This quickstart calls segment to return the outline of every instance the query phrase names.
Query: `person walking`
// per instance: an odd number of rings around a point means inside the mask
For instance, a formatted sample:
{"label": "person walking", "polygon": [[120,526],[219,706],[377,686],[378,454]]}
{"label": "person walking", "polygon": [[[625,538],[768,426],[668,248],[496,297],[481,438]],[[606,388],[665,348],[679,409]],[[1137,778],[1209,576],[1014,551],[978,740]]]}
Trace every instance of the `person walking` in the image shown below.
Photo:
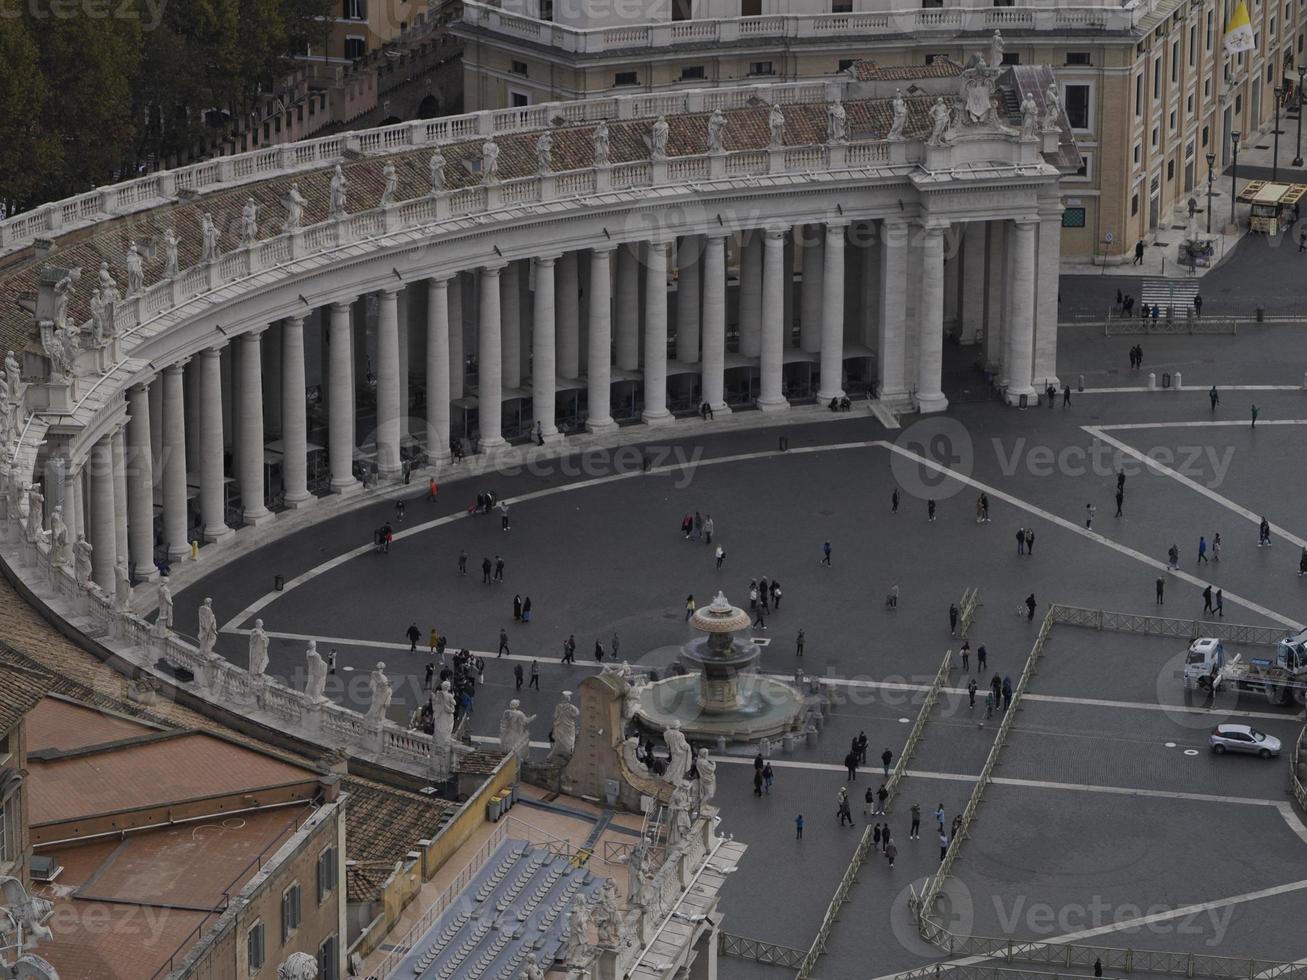
{"label": "person walking", "polygon": [[501,531],[509,531],[511,527],[509,515],[509,505],[507,500],[501,500],[498,505],[501,515]]}
{"label": "person walking", "polygon": [[804,820],[803,816],[801,813],[796,816],[795,822],[796,830],[796,839],[803,840]]}
{"label": "person walking", "polygon": [[458,558],[458,570],[461,575],[467,575],[468,554],[465,549],[461,549]]}
{"label": "person walking", "polygon": [[832,563],[831,558],[832,548],[829,539],[823,542],[822,550],[823,556],[820,564],[824,566],[831,566]]}
{"label": "person walking", "polygon": [[326,663],[327,667],[327,671],[329,675],[335,675],[337,666],[337,649],[333,647],[329,649]]}
{"label": "person walking", "polygon": [[1201,318],[1203,302],[1201,295],[1196,293],[1193,299],[1193,305],[1196,317]]}
{"label": "person walking", "polygon": [[1071,400],[1071,388],[1069,383],[1063,385],[1062,398],[1062,405],[1064,408],[1069,407]]}
{"label": "person walking", "polygon": [[719,544],[715,551],[716,568],[721,569],[724,561],[725,553],[724,548]]}
{"label": "person walking", "polygon": [[397,522],[402,524],[404,521],[406,508],[404,499],[395,500],[394,508]]}
{"label": "person walking", "polygon": [[887,747],[883,752],[881,756],[881,760],[883,765],[883,769],[885,777],[888,778],[890,774],[891,763],[893,756],[891,749]]}
{"label": "person walking", "polygon": [[846,788],[841,787],[837,799],[837,813],[841,827],[847,825],[852,826],[853,824]]}
{"label": "person walking", "polygon": [[1197,563],[1207,563],[1207,543],[1205,537],[1200,534],[1200,540],[1198,546],[1198,556]]}
{"label": "person walking", "polygon": [[686,603],[685,621],[689,621],[696,611],[694,598],[692,594],[687,595]]}
{"label": "person walking", "polygon": [[1211,406],[1211,411],[1214,413],[1220,400],[1218,391],[1216,386],[1214,384],[1209,391],[1209,398]]}
{"label": "person walking", "polygon": [[440,644],[440,635],[437,629],[433,626],[430,631],[429,638],[429,652],[433,655],[435,655]]}
{"label": "person walking", "polygon": [[861,730],[854,743],[859,763],[865,765],[867,760],[868,739],[864,731]]}
{"label": "person walking", "polygon": [[770,762],[766,762],[763,767],[762,772],[764,794],[769,795],[774,779],[774,773]]}
{"label": "person walking", "polygon": [[1168,550],[1168,568],[1171,570],[1178,570],[1178,546],[1173,543]]}
{"label": "person walking", "polygon": [[699,511],[694,512],[693,529],[693,539],[697,542],[702,539],[703,519]]}
{"label": "person walking", "polygon": [[1160,576],[1156,579],[1155,588],[1155,604],[1160,605],[1164,605],[1164,594],[1165,578]]}
{"label": "person walking", "polygon": [[945,828],[945,811],[942,802],[938,805],[935,816],[938,826],[938,832],[942,834]]}
{"label": "person walking", "polygon": [[530,674],[528,686],[529,689],[533,688],[540,692],[540,684],[539,665],[537,660],[532,660],[530,668]]}
{"label": "person walking", "polygon": [[754,795],[760,799],[763,795],[763,789],[764,777],[761,769],[755,769],[753,777]]}
{"label": "person walking", "polygon": [[878,850],[880,849],[881,835],[881,823],[876,823],[873,828],[873,849]]}
{"label": "person walking", "polygon": [[504,573],[505,561],[498,555],[496,555],[494,566],[494,582],[502,584],[504,580]]}
{"label": "person walking", "polygon": [[915,802],[910,806],[911,819],[909,839],[919,839],[920,831],[921,808],[919,802]]}
{"label": "person walking", "polygon": [[1214,562],[1219,562],[1220,558],[1221,540],[1221,536],[1219,532],[1215,532],[1212,543],[1212,556],[1211,560]]}
{"label": "person walking", "polygon": [[1086,529],[1092,529],[1092,525],[1096,510],[1095,506],[1091,503],[1087,503],[1085,513],[1085,525]]}
{"label": "person walking", "polygon": [[927,502],[928,522],[934,522],[936,518],[936,502],[934,498],[929,498]]}
{"label": "person walking", "polygon": [[900,495],[899,489],[895,487],[892,493],[891,502],[891,510],[892,514],[897,514],[899,509]]}
{"label": "person walking", "polygon": [[990,506],[989,499],[986,492],[981,492],[980,499],[982,514],[982,523],[991,523],[990,512]]}
{"label": "person walking", "polygon": [[524,671],[522,665],[519,663],[514,665],[515,692],[520,692],[524,683]]}
{"label": "person walking", "polygon": [[[1101,978],[1103,974],[1103,966],[1101,958],[1096,957],[1093,966],[1093,974],[1095,978]],[[1303,234],[1307,235],[1307,231]]]}
{"label": "person walking", "polygon": [[757,609],[757,614],[753,626],[766,630],[765,615],[767,608],[766,601],[758,602]]}
{"label": "person walking", "polygon": [[1124,495],[1122,490],[1118,489],[1115,494],[1116,511],[1114,516],[1118,518],[1124,516],[1122,511]]}
{"label": "person walking", "polygon": [[1139,239],[1136,244],[1134,251],[1134,257],[1132,265],[1142,265],[1145,252],[1145,243],[1143,239]]}
{"label": "person walking", "polygon": [[417,644],[421,637],[421,634],[414,621],[407,630],[405,635],[410,640],[410,652],[415,654]]}
{"label": "person walking", "polygon": [[1019,527],[1016,533],[1017,553],[1020,556],[1024,554],[1025,546],[1025,527]]}
{"label": "person walking", "polygon": [[483,584],[492,584],[492,563],[489,557],[484,557],[482,562]]}
{"label": "person walking", "polygon": [[520,622],[522,618],[522,600],[520,594],[515,594],[512,604],[513,610],[514,620]]}
{"label": "person walking", "polygon": [[1033,555],[1033,545],[1035,537],[1035,533],[1032,526],[1026,529],[1026,556],[1028,557]]}
{"label": "person walking", "polygon": [[1260,410],[1256,404],[1252,404],[1250,409],[1251,413],[1251,427],[1255,429],[1256,422],[1258,418]]}
{"label": "person walking", "polygon": [[987,648],[982,644],[977,649],[978,670],[983,673],[987,668]]}
{"label": "person walking", "polygon": [[522,608],[522,622],[527,623],[531,622],[532,612],[532,601],[529,595],[524,598]]}
{"label": "person walking", "polygon": [[881,816],[886,814],[887,801],[889,793],[886,785],[882,783],[877,790],[877,802],[878,812]]}
{"label": "person walking", "polygon": [[888,843],[884,848],[884,852],[889,868],[893,868],[897,854],[897,847],[892,843]]}
{"label": "person walking", "polygon": [[497,658],[501,657],[507,653],[511,653],[509,643],[509,639],[506,630],[501,627],[499,634],[499,640]]}
{"label": "person walking", "polygon": [[940,864],[944,862],[948,849],[949,843],[949,839],[946,833],[942,831],[939,834],[938,839],[940,847]]}
{"label": "person walking", "polygon": [[857,759],[853,751],[849,751],[844,758],[844,763],[847,773],[847,778],[849,782],[856,781]]}
{"label": "person walking", "polygon": [[575,664],[575,658],[576,642],[573,634],[569,634],[568,639],[564,642],[562,664]]}
{"label": "person walking", "polygon": [[1032,593],[1026,598],[1025,603],[1027,610],[1027,618],[1028,622],[1033,621],[1037,605],[1034,593]]}
{"label": "person walking", "polygon": [[1214,609],[1212,600],[1213,598],[1213,590],[1210,584],[1203,589],[1202,595],[1204,602],[1203,613],[1211,613]]}
{"label": "person walking", "polygon": [[959,615],[959,611],[956,603],[951,603],[949,609],[949,614],[950,631],[951,635],[956,635],[956,631]]}
{"label": "person walking", "polygon": [[969,700],[969,709],[974,709],[976,701],[977,685],[975,678],[973,677],[969,680],[967,688]]}
{"label": "person walking", "polygon": [[429,662],[425,667],[423,685],[423,689],[427,691],[432,690],[432,684],[435,672],[435,666],[434,662]]}
{"label": "person walking", "polygon": [[710,514],[706,514],[704,521],[704,534],[705,544],[711,545],[715,528],[713,519]]}
{"label": "person walking", "polygon": [[1258,547],[1270,547],[1271,543],[1270,524],[1264,516],[1259,523],[1259,540]]}
{"label": "person walking", "polygon": [[1216,616],[1223,618],[1223,590],[1218,589],[1215,594],[1215,600],[1214,605]]}
{"label": "person walking", "polygon": [[602,663],[604,658],[605,653],[602,641],[597,639],[594,646],[594,658],[597,663]]}
{"label": "person walking", "polygon": [[804,656],[805,633],[804,629],[800,628],[796,638],[796,656],[800,658]]}
{"label": "person walking", "polygon": [[964,640],[960,650],[962,662],[963,670],[969,670],[969,661],[971,648],[968,640]]}

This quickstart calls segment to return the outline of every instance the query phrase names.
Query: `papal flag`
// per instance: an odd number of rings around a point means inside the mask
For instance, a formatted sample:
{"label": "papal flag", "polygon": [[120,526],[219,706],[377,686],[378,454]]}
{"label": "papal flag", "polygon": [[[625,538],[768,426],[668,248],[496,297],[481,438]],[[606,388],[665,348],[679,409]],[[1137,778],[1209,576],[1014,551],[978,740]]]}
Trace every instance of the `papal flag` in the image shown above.
{"label": "papal flag", "polygon": [[1230,55],[1254,50],[1255,46],[1253,33],[1245,0],[1239,0],[1227,25],[1224,37],[1224,48]]}

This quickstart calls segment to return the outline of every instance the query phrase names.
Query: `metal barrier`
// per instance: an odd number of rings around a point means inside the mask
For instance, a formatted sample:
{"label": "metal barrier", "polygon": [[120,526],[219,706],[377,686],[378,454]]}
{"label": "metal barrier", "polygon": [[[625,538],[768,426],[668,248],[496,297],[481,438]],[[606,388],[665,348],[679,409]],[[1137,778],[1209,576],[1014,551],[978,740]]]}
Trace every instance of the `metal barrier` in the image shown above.
{"label": "metal barrier", "polygon": [[[871,826],[864,829],[849,865],[845,871],[826,910],[814,941],[801,962],[796,980],[810,980],[813,968],[824,950],[839,912],[856,880],[857,871],[874,848]],[[887,807],[892,804],[898,786],[907,771],[907,765],[922,735],[926,721],[947,679],[951,665],[952,651],[946,651],[937,673],[927,689],[925,698],[885,787],[889,795],[886,801]]]}
{"label": "metal barrier", "polygon": [[1266,627],[1215,621],[1190,620],[1099,610],[1056,604],[1049,611],[1054,623],[1086,627],[1095,629],[1174,637],[1191,641],[1200,637],[1213,637],[1228,642],[1246,645],[1275,646],[1288,632],[1286,628]]}
{"label": "metal barrier", "polygon": [[1210,318],[1171,319],[1144,317],[1108,319],[1102,323],[1104,336],[1143,335],[1236,335],[1239,322],[1249,326],[1256,322],[1252,319]]}
{"label": "metal barrier", "polygon": [[1298,804],[1303,810],[1307,812],[1307,786],[1304,782],[1304,770],[1303,751],[1307,743],[1307,727],[1304,728],[1294,746],[1290,762],[1290,787],[1291,793]]}
{"label": "metal barrier", "polygon": [[760,963],[790,967],[800,967],[807,952],[795,948],[735,935],[718,931],[718,954],[756,961]]}
{"label": "metal barrier", "polygon": [[978,589],[974,588],[964,589],[959,605],[959,621],[957,631],[957,636],[963,639],[967,637],[970,629],[973,624],[976,612],[980,606]]}

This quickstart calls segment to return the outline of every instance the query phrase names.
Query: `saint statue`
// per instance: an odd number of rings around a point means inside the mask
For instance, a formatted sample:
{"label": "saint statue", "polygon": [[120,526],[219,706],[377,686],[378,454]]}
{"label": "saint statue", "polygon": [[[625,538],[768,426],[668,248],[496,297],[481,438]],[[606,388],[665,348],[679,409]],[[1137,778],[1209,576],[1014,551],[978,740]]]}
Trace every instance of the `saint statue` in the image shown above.
{"label": "saint statue", "polygon": [[143,260],[136,242],[132,241],[129,245],[125,260],[127,269],[128,281],[127,296],[135,296],[141,294],[144,289],[144,273]]}
{"label": "saint statue", "polygon": [[903,131],[907,118],[907,105],[900,89],[896,89],[892,104],[893,119],[887,135],[888,140],[903,140]]}
{"label": "saint statue", "polygon": [[257,237],[257,223],[258,207],[255,201],[251,196],[242,209],[242,218],[240,242],[242,246],[249,247],[254,245]]}
{"label": "saint statue", "polygon": [[165,230],[163,236],[165,251],[165,261],[164,278],[175,278],[179,273],[179,241],[174,230],[170,227]]}
{"label": "saint statue", "polygon": [[1027,92],[1024,97],[1021,106],[1022,127],[1020,137],[1022,141],[1029,141],[1038,139],[1038,109],[1031,93]]}
{"label": "saint statue", "polygon": [[371,698],[367,714],[368,721],[379,722],[384,721],[386,711],[389,706],[393,696],[393,689],[390,681],[384,672],[385,662],[378,662],[370,675],[370,688]]}
{"label": "saint statue", "polygon": [[695,767],[699,775],[699,804],[701,809],[709,803],[715,795],[716,787],[716,773],[717,763],[711,760],[707,748],[699,748]]}
{"label": "saint statue", "polygon": [[57,567],[68,564],[71,558],[68,548],[68,528],[63,518],[62,505],[57,505],[53,510],[50,517],[50,527],[51,535],[50,539],[52,563]]}
{"label": "saint statue", "polygon": [[570,911],[563,947],[565,961],[575,962],[583,958],[590,948],[589,935],[589,926],[590,918],[589,909],[584,897],[578,896],[574,901]]}
{"label": "saint statue", "polygon": [[440,687],[431,696],[431,704],[433,720],[432,743],[432,767],[440,777],[447,776],[450,768],[450,749],[456,709],[456,702],[451,690],[450,681],[441,681]]}
{"label": "saint statue", "polygon": [[307,699],[312,703],[317,703],[325,700],[324,692],[327,674],[327,667],[326,663],[318,652],[316,646],[316,640],[310,640],[306,652],[306,669],[307,673],[305,691]]}
{"label": "saint statue", "polygon": [[607,878],[596,897],[592,913],[593,919],[597,927],[598,941],[601,946],[612,947],[620,946],[621,940],[621,915],[617,902],[617,894],[613,879]]}
{"label": "saint statue", "polygon": [[941,146],[947,143],[947,132],[951,119],[951,114],[943,98],[938,97],[930,110],[931,130],[926,142],[930,146]]}
{"label": "saint statue", "polygon": [[669,763],[662,777],[674,786],[678,786],[685,777],[691,762],[691,750],[684,734],[682,733],[679,720],[675,720],[664,732],[664,740],[669,752]]}
{"label": "saint statue", "polygon": [[166,580],[161,580],[158,585],[157,594],[158,613],[156,619],[156,623],[165,630],[170,629],[173,624],[174,607],[169,585]]}
{"label": "saint statue", "polygon": [[726,116],[719,107],[713,111],[708,120],[707,144],[709,153],[723,153],[723,136],[727,121]]}
{"label": "saint statue", "polygon": [[546,131],[538,139],[535,146],[539,173],[546,174],[552,172],[552,135]]}
{"label": "saint statue", "polygon": [[132,596],[133,592],[126,560],[119,560],[115,566],[115,610],[122,615],[131,612]]}
{"label": "saint statue", "polygon": [[492,140],[486,140],[482,146],[482,152],[481,175],[485,183],[495,183],[498,179],[498,168],[499,146]]}
{"label": "saint statue", "polygon": [[604,166],[609,164],[609,130],[605,120],[600,120],[593,132],[594,160],[594,166]]}
{"label": "saint statue", "polygon": [[438,148],[432,155],[429,161],[429,176],[431,187],[431,193],[435,194],[445,191],[444,167],[447,161]]}
{"label": "saint statue", "polygon": [[339,163],[335,167],[329,185],[329,217],[337,219],[345,216],[347,199],[347,188],[348,182]]}
{"label": "saint statue", "polygon": [[34,484],[27,489],[28,512],[27,517],[27,536],[29,541],[38,541],[44,528],[44,515],[43,511],[44,497],[38,485]]}
{"label": "saint statue", "polygon": [[1002,65],[1005,46],[1005,42],[1000,30],[996,29],[991,38],[989,65],[994,68],[998,68]]}
{"label": "saint statue", "polygon": [[54,286],[54,310],[52,319],[56,330],[62,331],[68,328],[67,310],[77,284],[80,279],[81,272],[80,268],[74,268],[67,271]]}
{"label": "saint statue", "polygon": [[668,805],[669,809],[668,843],[674,845],[686,839],[689,835],[692,824],[690,809],[690,795],[686,784],[680,783],[674,790]]}
{"label": "saint statue", "polygon": [[284,232],[291,232],[297,230],[301,227],[304,209],[307,202],[299,190],[297,182],[293,182],[282,202],[287,214],[282,227]]}
{"label": "saint statue", "polygon": [[1060,128],[1061,106],[1056,82],[1049,84],[1045,94],[1045,110],[1042,125],[1043,130],[1056,130]]}
{"label": "saint statue", "polygon": [[383,168],[383,190],[380,200],[379,206],[385,208],[395,203],[398,190],[398,178],[396,169],[393,162],[388,161]]}
{"label": "saint statue", "polygon": [[263,627],[263,619],[256,619],[254,626],[249,635],[248,654],[248,671],[252,678],[262,678],[267,668],[269,660],[269,638]]}
{"label": "saint statue", "polygon": [[528,716],[520,710],[520,700],[512,699],[501,717],[500,728],[500,748],[502,752],[516,754],[521,762],[526,760],[529,750],[529,725],[536,717]]}
{"label": "saint statue", "polygon": [[579,710],[571,701],[572,691],[562,691],[562,699],[555,709],[552,728],[554,739],[550,754],[551,758],[567,761],[574,754]]}
{"label": "saint statue", "polygon": [[79,535],[73,546],[75,578],[78,588],[86,588],[92,576],[92,564],[93,548],[83,535]]}
{"label": "saint statue", "polygon": [[828,104],[828,127],[827,142],[831,144],[841,144],[847,142],[848,132],[847,112],[838,97]]}
{"label": "saint statue", "polygon": [[98,280],[103,299],[106,303],[115,302],[121,297],[117,284],[110,271],[108,261],[102,260],[98,272]]}
{"label": "saint statue", "polygon": [[213,656],[218,634],[218,626],[215,614],[212,607],[212,599],[206,597],[198,611],[198,629],[199,651],[202,657]]}
{"label": "saint statue", "polygon": [[784,138],[785,120],[784,115],[778,103],[773,103],[770,109],[768,117],[768,124],[770,136],[770,147],[777,148],[784,145]]}
{"label": "saint statue", "polygon": [[219,235],[218,230],[213,220],[211,213],[207,212],[202,216],[201,227],[201,234],[202,244],[201,261],[208,262],[216,260],[219,254]]}
{"label": "saint statue", "polygon": [[660,115],[653,125],[650,138],[650,146],[651,156],[655,159],[665,158],[669,139],[670,129],[665,117]]}

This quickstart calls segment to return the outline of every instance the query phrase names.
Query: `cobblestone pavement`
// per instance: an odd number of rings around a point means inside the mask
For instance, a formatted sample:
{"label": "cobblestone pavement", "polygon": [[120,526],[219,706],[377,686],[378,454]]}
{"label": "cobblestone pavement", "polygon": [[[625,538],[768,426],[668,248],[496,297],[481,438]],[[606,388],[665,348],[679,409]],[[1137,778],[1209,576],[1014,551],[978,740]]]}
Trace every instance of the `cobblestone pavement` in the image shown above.
{"label": "cobblestone pavement", "polygon": [[[1275,626],[1307,619],[1293,536],[1307,533],[1300,506],[1305,428],[1264,422],[1307,418],[1307,400],[1300,390],[1239,391],[1228,385],[1300,381],[1307,345],[1293,328],[1273,326],[1239,337],[1145,339],[1147,369],[1179,364],[1192,391],[1073,393],[1071,406],[1014,411],[982,398],[961,401],[950,413],[888,430],[869,418],[662,444],[698,466],[641,476],[610,454],[593,454],[578,473],[514,474],[444,484],[439,503],[409,498],[406,527],[451,518],[397,543],[389,555],[362,554],[283,593],[260,612],[273,635],[272,672],[293,677],[309,634],[338,647],[342,670],[332,696],[363,704],[366,671],[380,658],[396,683],[396,720],[418,703],[425,653],[409,654],[403,633],[411,621],[489,657],[474,723],[488,737],[513,690],[512,665],[540,659],[542,691],[521,694],[541,741],[558,694],[592,670],[593,641],[620,634],[622,659],[666,664],[667,649],[686,640],[685,596],[705,603],[719,587],[741,604],[751,578],[764,574],[783,582],[783,606],[768,622],[762,669],[792,674],[796,631],[806,630],[805,671],[826,676],[838,698],[819,744],[778,758],[772,796],[755,800],[747,757],[725,758],[718,772],[724,831],[750,842],[750,853],[723,893],[727,932],[807,947],[863,824],[861,791],[877,783],[881,748],[899,752],[926,685],[949,647],[948,604],[976,585],[983,603],[970,643],[988,647],[990,673],[1018,678],[1036,630],[1017,609],[1032,591],[1041,617],[1049,601],[1195,619],[1206,581],[1224,589],[1226,621]],[[1292,959],[1307,956],[1293,883],[1307,879],[1307,843],[1284,793],[1287,762],[1208,756],[1204,738],[1215,717],[1244,717],[1288,740],[1302,727],[1301,718],[1250,699],[1219,701],[1216,714],[1188,711],[1176,669],[1184,643],[1067,627],[1056,630],[954,873],[971,898],[971,927],[985,934],[1053,937],[1083,931],[1081,911],[1102,897],[1106,927],[1152,911],[1209,903],[1230,922],[1195,934],[1155,928],[1098,937],[1105,944]],[[860,877],[816,974],[865,980],[931,960],[905,918],[907,888],[939,862],[932,812],[942,802],[949,821],[964,806],[997,727],[959,693],[969,675],[956,668],[927,728],[889,819],[900,854],[894,869],[874,859]],[[193,632],[195,605],[211,594],[224,623],[269,591],[274,573],[292,579],[359,545],[394,509],[378,502],[219,568],[177,596],[179,626]],[[1065,331],[1061,372],[1099,386],[1134,388],[1144,382],[1120,369],[1131,338],[1102,339]],[[873,768],[853,782],[857,828],[838,828],[834,813],[846,747],[860,730],[870,739]],[[1137,465],[1105,437],[1142,452],[1201,451],[1191,483]],[[693,510],[712,514],[727,562],[717,571],[707,545],[681,539],[679,519]],[[458,516],[483,485],[506,497],[540,494],[513,506],[510,532],[494,517]],[[1254,397],[1264,424],[1114,429],[1110,426],[1211,421],[1205,385],[1227,385],[1218,419],[1242,422]],[[1224,548],[1219,566],[1195,565],[1197,536],[1221,530]],[[1243,508],[1285,529],[1270,550],[1254,548],[1254,527]],[[479,560],[499,553],[507,563],[505,585],[480,584]],[[776,971],[727,958],[725,977],[777,976]],[[533,597],[533,623],[512,622],[513,594]],[[243,663],[245,637],[225,632],[218,650]],[[1124,515],[1114,517],[1115,472],[1127,465]],[[908,842],[908,805],[922,804],[923,837]],[[1035,555],[1017,555],[1016,528],[1036,529]],[[578,638],[578,666],[556,663],[569,631]],[[905,453],[924,452],[951,468],[955,477],[916,464]],[[976,523],[975,500],[982,489],[990,495],[991,523]],[[1183,553],[1180,573],[1164,571],[1166,548],[1175,541]],[[511,658],[494,659],[499,627],[510,633]],[[950,369],[965,379],[970,352],[953,349]],[[454,568],[460,547],[472,556],[467,578]],[[887,612],[882,597],[897,583],[901,605]],[[818,565],[824,539],[834,545],[833,567]],[[1154,580],[1166,578],[1165,607],[1154,605]],[[808,821],[803,842],[794,840],[794,816]],[[926,521],[926,496],[937,499],[937,520]],[[889,510],[893,487],[902,488],[900,511]]]}

